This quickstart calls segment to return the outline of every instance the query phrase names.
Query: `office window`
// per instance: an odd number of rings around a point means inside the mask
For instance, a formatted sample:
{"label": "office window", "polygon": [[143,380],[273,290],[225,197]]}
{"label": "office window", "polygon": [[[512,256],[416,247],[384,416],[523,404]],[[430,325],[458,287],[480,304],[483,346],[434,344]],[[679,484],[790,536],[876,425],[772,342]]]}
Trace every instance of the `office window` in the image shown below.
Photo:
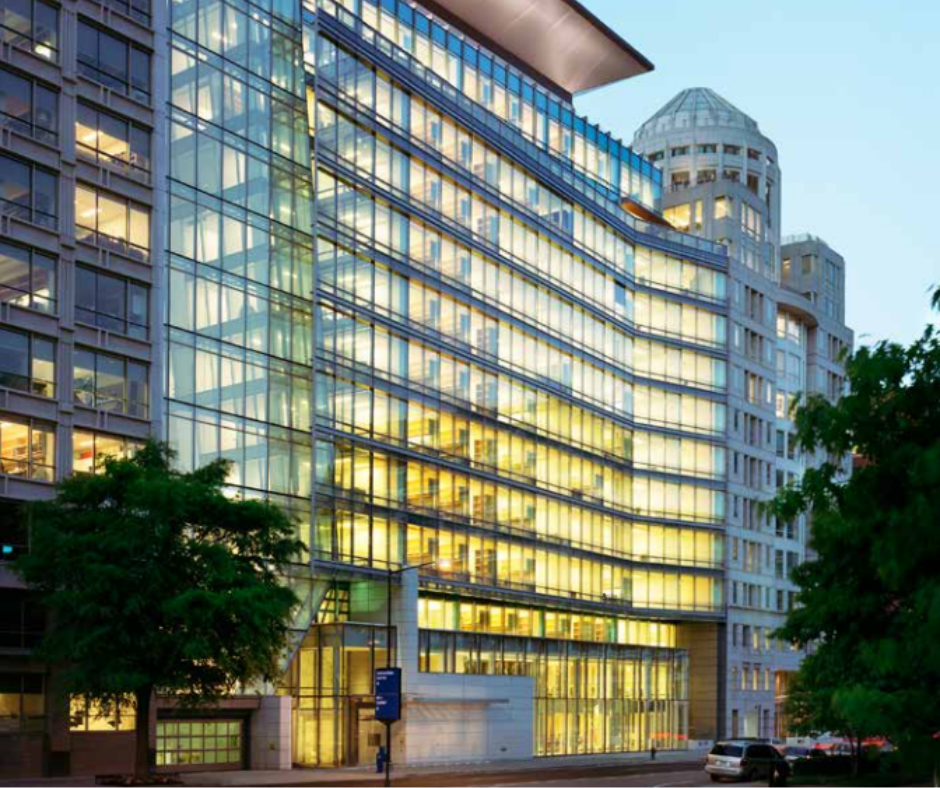
{"label": "office window", "polygon": [[129,701],[120,702],[112,705],[105,710],[97,702],[88,700],[83,696],[71,696],[70,701],[69,730],[73,732],[102,732],[131,731],[135,730],[135,710],[133,704]]}
{"label": "office window", "polygon": [[714,208],[714,217],[716,220],[732,216],[732,198],[725,196],[715,197]]}
{"label": "office window", "polygon": [[[45,701],[43,675],[39,674],[8,672],[2,672],[0,676],[0,734],[42,733],[44,729],[44,713]],[[10,612],[19,612],[19,606],[11,606]]]}
{"label": "office window", "polygon": [[55,346],[53,341],[41,337],[6,329],[0,327],[0,386],[31,393],[50,398],[55,395]]}
{"label": "office window", "polygon": [[674,227],[678,230],[684,232],[688,232],[691,227],[692,221],[692,204],[685,203],[668,208],[663,211],[663,217]]}
{"label": "office window", "polygon": [[114,35],[107,33],[81,20],[78,24],[78,73],[141,102],[150,102],[150,56],[148,52]]}
{"label": "office window", "polygon": [[76,267],[76,319],[107,330],[128,335],[135,338],[146,339],[148,335],[149,287],[83,267]]}
{"label": "office window", "polygon": [[103,0],[104,4],[115,10],[140,22],[145,25],[149,25],[151,17],[151,7],[150,0]]}
{"label": "office window", "polygon": [[5,214],[52,229],[57,227],[57,178],[54,173],[32,164],[4,154],[0,154],[0,210]]}
{"label": "office window", "polygon": [[103,459],[107,457],[122,459],[132,457],[144,443],[130,438],[85,430],[75,429],[73,433],[73,472],[92,473],[100,471],[103,466]]}
{"label": "office window", "polygon": [[9,303],[43,312],[52,313],[56,312],[56,258],[22,246],[0,241],[0,303]]}
{"label": "office window", "polygon": [[149,257],[150,235],[150,217],[149,208],[118,196],[109,194],[78,183],[76,187],[76,236],[78,240],[109,248],[137,259],[146,261]]}
{"label": "office window", "polygon": [[52,90],[4,68],[0,68],[0,121],[19,134],[55,144],[58,134],[57,93]]}
{"label": "office window", "polygon": [[54,481],[55,453],[55,427],[37,422],[31,419],[0,415],[0,472],[7,475],[48,482]]}
{"label": "office window", "polygon": [[0,7],[0,34],[3,42],[27,49],[43,58],[53,61],[58,60],[58,10],[53,6],[37,0],[5,0]]}
{"label": "office window", "polygon": [[132,171],[149,172],[151,167],[150,156],[151,138],[150,131],[133,123],[79,102],[77,106],[76,137],[77,147],[79,152],[96,160],[102,159],[107,162],[125,167]]}
{"label": "office window", "polygon": [[143,418],[147,418],[149,407],[148,374],[147,365],[124,358],[96,352],[76,347],[74,358],[74,388],[76,401],[82,405]]}

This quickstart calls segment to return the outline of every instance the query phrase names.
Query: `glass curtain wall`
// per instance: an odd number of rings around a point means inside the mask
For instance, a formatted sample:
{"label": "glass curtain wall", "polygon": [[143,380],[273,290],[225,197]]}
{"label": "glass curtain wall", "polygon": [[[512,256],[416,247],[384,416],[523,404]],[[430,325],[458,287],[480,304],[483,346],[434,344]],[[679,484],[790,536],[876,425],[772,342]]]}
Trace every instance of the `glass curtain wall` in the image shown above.
{"label": "glass curtain wall", "polygon": [[535,680],[535,754],[540,756],[603,753],[644,750],[654,746],[660,749],[679,749],[685,746],[688,715],[688,655],[682,650],[635,648],[568,641],[546,641],[537,639],[421,630],[419,640],[419,670],[431,673],[468,673],[480,675],[532,676]]}
{"label": "glass curtain wall", "polygon": [[[311,27],[307,57],[317,173],[318,248],[317,369],[318,473],[317,552],[326,559],[368,565],[435,561],[438,576],[562,596],[626,600],[649,609],[719,610],[721,587],[715,573],[675,570],[676,565],[715,571],[722,562],[720,525],[724,516],[725,450],[716,442],[686,433],[701,432],[717,437],[724,431],[725,341],[726,319],[714,309],[725,275],[702,265],[643,252],[646,274],[667,281],[672,266],[702,305],[682,305],[658,291],[635,299],[631,286],[636,245],[543,185],[519,164],[495,155],[471,131],[438,114],[430,121],[429,105],[372,65]],[[495,196],[448,178],[442,163],[409,143],[438,135],[464,151],[465,167],[498,188]],[[670,411],[647,421],[668,424],[671,434],[652,433],[635,419],[637,400],[646,413],[669,397]],[[411,139],[383,135],[389,117],[398,118]],[[590,552],[651,561],[655,568],[599,559]],[[541,204],[558,206],[558,220],[534,216]],[[342,97],[354,98],[358,110],[343,116]],[[657,339],[664,334],[683,338],[676,346]],[[667,393],[651,381],[680,384]],[[642,323],[637,323],[633,303],[642,304]]]}
{"label": "glass curtain wall", "polygon": [[301,539],[308,540],[310,520],[313,299],[312,177],[308,141],[299,2],[279,0],[175,0],[171,3],[169,136],[170,140],[169,225],[167,279],[167,431],[183,468],[193,468],[220,457],[231,461],[229,483],[246,495],[274,499],[298,517]]}

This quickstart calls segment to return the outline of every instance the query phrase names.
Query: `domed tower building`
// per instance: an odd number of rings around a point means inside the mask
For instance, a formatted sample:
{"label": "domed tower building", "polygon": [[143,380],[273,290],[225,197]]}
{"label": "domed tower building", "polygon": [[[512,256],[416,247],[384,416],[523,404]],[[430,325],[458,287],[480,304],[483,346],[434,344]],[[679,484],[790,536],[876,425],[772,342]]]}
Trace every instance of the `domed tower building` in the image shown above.
{"label": "domed tower building", "polygon": [[663,170],[663,215],[677,228],[727,245],[730,255],[729,371],[727,569],[727,660],[725,698],[726,735],[770,737],[784,732],[776,719],[781,689],[787,687],[786,677],[798,667],[800,655],[787,644],[775,643],[771,633],[782,624],[795,593],[786,570],[805,555],[805,527],[779,537],[777,525],[760,507],[774,495],[777,479],[777,317],[780,286],[781,177],[776,146],[760,129],[757,122],[709,88],[691,88],[678,94],[636,131],[633,147]]}

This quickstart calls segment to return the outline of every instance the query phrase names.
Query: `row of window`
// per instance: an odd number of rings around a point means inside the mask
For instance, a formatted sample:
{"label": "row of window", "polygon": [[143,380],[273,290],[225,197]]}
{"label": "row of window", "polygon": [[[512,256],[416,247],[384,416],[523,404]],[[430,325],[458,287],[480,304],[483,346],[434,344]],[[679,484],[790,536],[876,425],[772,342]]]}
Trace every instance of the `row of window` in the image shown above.
{"label": "row of window", "polygon": [[[79,183],[75,192],[77,238],[121,253],[140,260],[148,260],[150,245],[150,208],[121,197]],[[58,223],[58,179],[55,173],[40,166],[0,153],[0,210],[9,215],[55,230]]]}
{"label": "row of window", "polygon": [[[40,481],[52,482],[55,478],[55,425],[22,417],[2,415],[0,419],[0,473]],[[91,473],[99,469],[103,457],[127,458],[131,456],[142,445],[142,441],[76,428],[72,434],[73,459],[72,472]]]}
{"label": "row of window", "polygon": [[424,630],[419,632],[419,670],[423,672],[531,676],[536,679],[535,698],[646,699],[688,698],[687,656],[682,652],[607,644],[603,645],[572,642],[556,642],[508,636],[440,632]]}
{"label": "row of window", "polygon": [[421,594],[418,601],[418,625],[420,629],[431,629],[568,640],[672,648],[676,646],[676,628],[674,624],[609,616],[483,601]]}
{"label": "row of window", "polygon": [[[83,405],[144,418],[149,414],[148,365],[123,358],[76,347],[74,358],[74,388],[76,401]],[[36,335],[0,328],[0,386],[49,398],[55,398],[56,347],[54,341]]]}
{"label": "row of window", "polygon": [[[599,553],[580,555],[572,550],[569,542],[559,537],[553,544],[514,540],[500,534],[469,533],[465,524],[432,526],[400,523],[377,516],[371,519],[361,509],[353,513],[346,511],[342,503],[324,500],[317,521],[316,549],[322,558],[365,566],[385,566],[386,550],[395,555],[400,538],[405,535],[405,563],[423,566],[422,573],[448,581],[502,587],[534,593],[631,605],[639,609],[658,609],[715,611],[722,605],[722,584],[720,579],[674,570],[623,565]],[[440,511],[449,514],[446,502]]]}
{"label": "row of window", "polygon": [[[323,307],[323,324],[329,331],[330,341],[325,344],[326,358],[354,367],[365,365],[381,379],[401,383],[505,415],[512,414],[513,387],[518,386],[533,393],[542,390],[529,382],[519,383],[503,372],[490,371],[451,353],[438,351],[417,341],[411,341],[376,326],[370,326]],[[604,396],[606,377],[590,377],[585,383],[575,378],[569,390],[555,390],[560,397],[567,398],[578,392],[591,392],[581,395],[588,407],[597,407],[626,418],[634,417],[639,421],[688,431],[722,433],[725,423],[725,409],[723,404],[685,393],[670,392],[654,387],[621,383],[619,391],[609,390],[610,399],[593,406],[590,398]],[[564,408],[558,410],[560,418],[565,419]]]}
{"label": "row of window", "polygon": [[[554,486],[572,487],[586,494],[596,494],[604,474],[612,471],[608,466],[580,459],[571,450],[577,448],[639,468],[709,478],[723,478],[725,470],[725,448],[701,441],[624,428],[598,419],[577,409],[562,408],[557,400],[542,399],[545,410],[528,412],[526,419],[515,419],[520,426],[542,423],[542,433],[553,437],[564,431],[570,436],[560,440],[561,450],[551,441],[538,440],[516,430],[508,430],[494,420],[482,423],[479,415],[431,402],[425,404],[391,395],[377,388],[325,374],[318,382],[317,414],[325,425],[387,443],[486,468],[496,472]],[[512,411],[512,400],[502,406]],[[521,414],[523,402],[517,402]]]}
{"label": "row of window", "polygon": [[[487,481],[456,479],[457,489],[450,489],[451,477],[443,476],[429,495],[442,503],[444,513],[487,530],[495,529],[546,544],[561,544],[590,553],[642,562],[712,568],[722,565],[723,537],[718,533],[706,530],[633,522],[605,513],[518,490],[506,491]],[[376,513],[349,513],[340,500],[336,512],[323,512],[318,519],[318,549],[327,557],[359,564],[384,566],[402,559],[398,522]],[[387,505],[386,495],[417,502],[418,507],[426,503],[415,489],[396,491],[388,487],[410,483],[414,489],[421,483],[420,468],[408,466],[407,462],[378,456],[371,469],[361,451],[356,457],[353,496],[358,501],[371,495],[378,506]],[[438,560],[438,572],[452,577],[493,574],[495,566],[472,565],[467,555],[467,535],[457,526],[426,527],[421,535],[427,552],[431,543]]]}
{"label": "row of window", "polygon": [[[77,104],[76,139],[78,151],[97,160],[103,160],[137,172],[149,172],[151,168],[151,138],[149,129],[80,101]],[[0,119],[19,134],[56,145],[58,137],[58,94],[40,83],[14,73],[4,68],[0,68]]]}
{"label": "row of window", "polygon": [[[77,320],[113,332],[139,339],[147,339],[149,331],[149,287],[103,272],[78,266],[75,270],[76,284],[76,300],[75,315]],[[0,301],[53,314],[56,310],[56,260],[52,256],[18,245],[0,242]],[[52,396],[41,391],[35,391],[44,395]]]}
{"label": "row of window", "polygon": [[[674,146],[669,149],[670,156],[675,157],[690,155],[693,147],[698,154],[717,154],[720,148],[725,155],[736,156],[742,156],[742,146],[731,144],[719,145],[715,143],[706,143],[693,146],[687,145]],[[746,148],[747,159],[760,161],[762,152],[752,148]],[[656,162],[663,160],[665,156],[665,152],[661,150],[650,153],[648,157],[651,161]],[[768,162],[772,163],[772,159],[768,155]]]}
{"label": "row of window", "polygon": [[337,440],[335,445],[325,443],[318,448],[317,477],[326,486],[332,487],[336,495],[375,501],[376,505],[393,507],[405,505],[416,511],[433,510],[463,520],[470,517],[488,526],[506,527],[526,532],[556,533],[546,519],[551,511],[562,511],[550,505],[550,501],[566,501],[572,518],[586,517],[589,511],[613,516],[625,514],[707,523],[721,522],[724,518],[724,492],[698,485],[691,480],[675,482],[637,476],[625,479],[600,502],[588,500],[583,494],[553,496],[520,485],[512,486],[503,479],[494,480],[484,475],[459,472],[413,459],[400,458],[390,451],[379,451]]}
{"label": "row of window", "polygon": [[[629,418],[633,412],[634,385],[623,376],[584,362],[493,320],[486,322],[472,346],[480,358],[496,360],[503,374],[519,371],[529,374],[531,379],[566,396],[582,399],[616,415]],[[371,367],[382,377],[413,381],[435,390],[452,390],[454,366],[446,367],[443,359],[451,353],[438,351],[434,342],[411,340],[370,323],[324,306],[322,310],[322,335],[318,336],[319,350],[327,358],[337,357],[348,364]],[[700,356],[689,351],[638,341],[634,355],[636,373],[658,379],[685,381],[707,386],[715,380],[715,388],[723,385],[724,362]],[[441,373],[451,373],[451,379],[442,382]]]}

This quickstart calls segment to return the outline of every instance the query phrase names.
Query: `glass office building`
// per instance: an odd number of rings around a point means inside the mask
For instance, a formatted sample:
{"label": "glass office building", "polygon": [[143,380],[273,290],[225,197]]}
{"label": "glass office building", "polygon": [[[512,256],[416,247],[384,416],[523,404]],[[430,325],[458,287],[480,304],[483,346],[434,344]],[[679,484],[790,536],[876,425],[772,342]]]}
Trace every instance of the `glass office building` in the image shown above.
{"label": "glass office building", "polygon": [[[726,261],[721,248],[664,232],[654,220],[661,180],[650,164],[576,114],[564,89],[498,55],[475,36],[469,19],[405,3],[321,2],[304,8],[304,61],[315,195],[314,500],[310,538],[317,567],[355,584],[356,572],[420,565],[415,669],[454,677],[525,676],[533,678],[532,750],[537,756],[682,747],[689,736],[689,653],[676,638],[684,620],[713,621],[721,616],[725,469]],[[297,701],[294,723],[309,732],[293,759],[318,764],[368,761],[368,737],[343,735],[358,713],[343,698],[356,693],[332,680],[318,687],[313,672],[288,684]],[[400,661],[409,675],[408,654],[400,636]],[[449,11],[474,13],[456,2]]]}
{"label": "glass office building", "polygon": [[[170,441],[184,469],[227,458],[233,494],[272,499],[294,515],[311,559],[290,575],[303,600],[281,686],[264,690],[288,709],[291,749],[280,764],[333,765],[370,762],[382,738],[371,709],[372,670],[391,659],[405,672],[405,718],[397,727],[399,763],[681,748],[719,734],[726,468],[727,256],[722,246],[676,232],[661,217],[662,177],[654,165],[575,112],[573,95],[653,68],[646,59],[573,0],[537,0],[541,13],[520,17],[519,4],[446,0],[420,5],[399,0],[175,0],[146,17],[153,36],[125,48],[125,92],[154,103],[153,141],[129,128],[122,167],[153,163],[153,216],[134,195],[115,201],[94,182],[75,188],[75,232],[86,244],[109,244],[148,277],[147,297],[126,283],[120,312],[101,306],[110,331],[150,340],[149,366],[88,348],[75,357],[75,397],[89,411],[108,409]],[[268,755],[247,738],[267,724],[241,727],[232,719],[201,720],[184,748],[178,723],[161,710],[161,764],[258,766]],[[99,435],[91,422],[75,435],[82,456],[59,466],[35,448],[22,466],[39,481],[93,468],[95,453],[132,451],[144,430]],[[20,332],[17,377],[39,397],[55,398],[55,369],[43,340]],[[40,255],[25,268],[39,285],[16,293],[42,312],[53,300]],[[47,445],[45,421],[0,424],[0,440],[19,429],[34,447]],[[108,43],[94,39],[100,62],[82,72],[92,81],[108,77]],[[112,133],[79,134],[99,157],[112,155]],[[102,126],[101,113],[90,109],[74,121],[83,129]],[[88,274],[83,292],[103,293],[105,284]],[[394,607],[393,632],[384,627],[386,603]],[[224,748],[210,733],[222,725]],[[30,189],[44,189],[38,169]],[[49,212],[41,199],[27,209]]]}

